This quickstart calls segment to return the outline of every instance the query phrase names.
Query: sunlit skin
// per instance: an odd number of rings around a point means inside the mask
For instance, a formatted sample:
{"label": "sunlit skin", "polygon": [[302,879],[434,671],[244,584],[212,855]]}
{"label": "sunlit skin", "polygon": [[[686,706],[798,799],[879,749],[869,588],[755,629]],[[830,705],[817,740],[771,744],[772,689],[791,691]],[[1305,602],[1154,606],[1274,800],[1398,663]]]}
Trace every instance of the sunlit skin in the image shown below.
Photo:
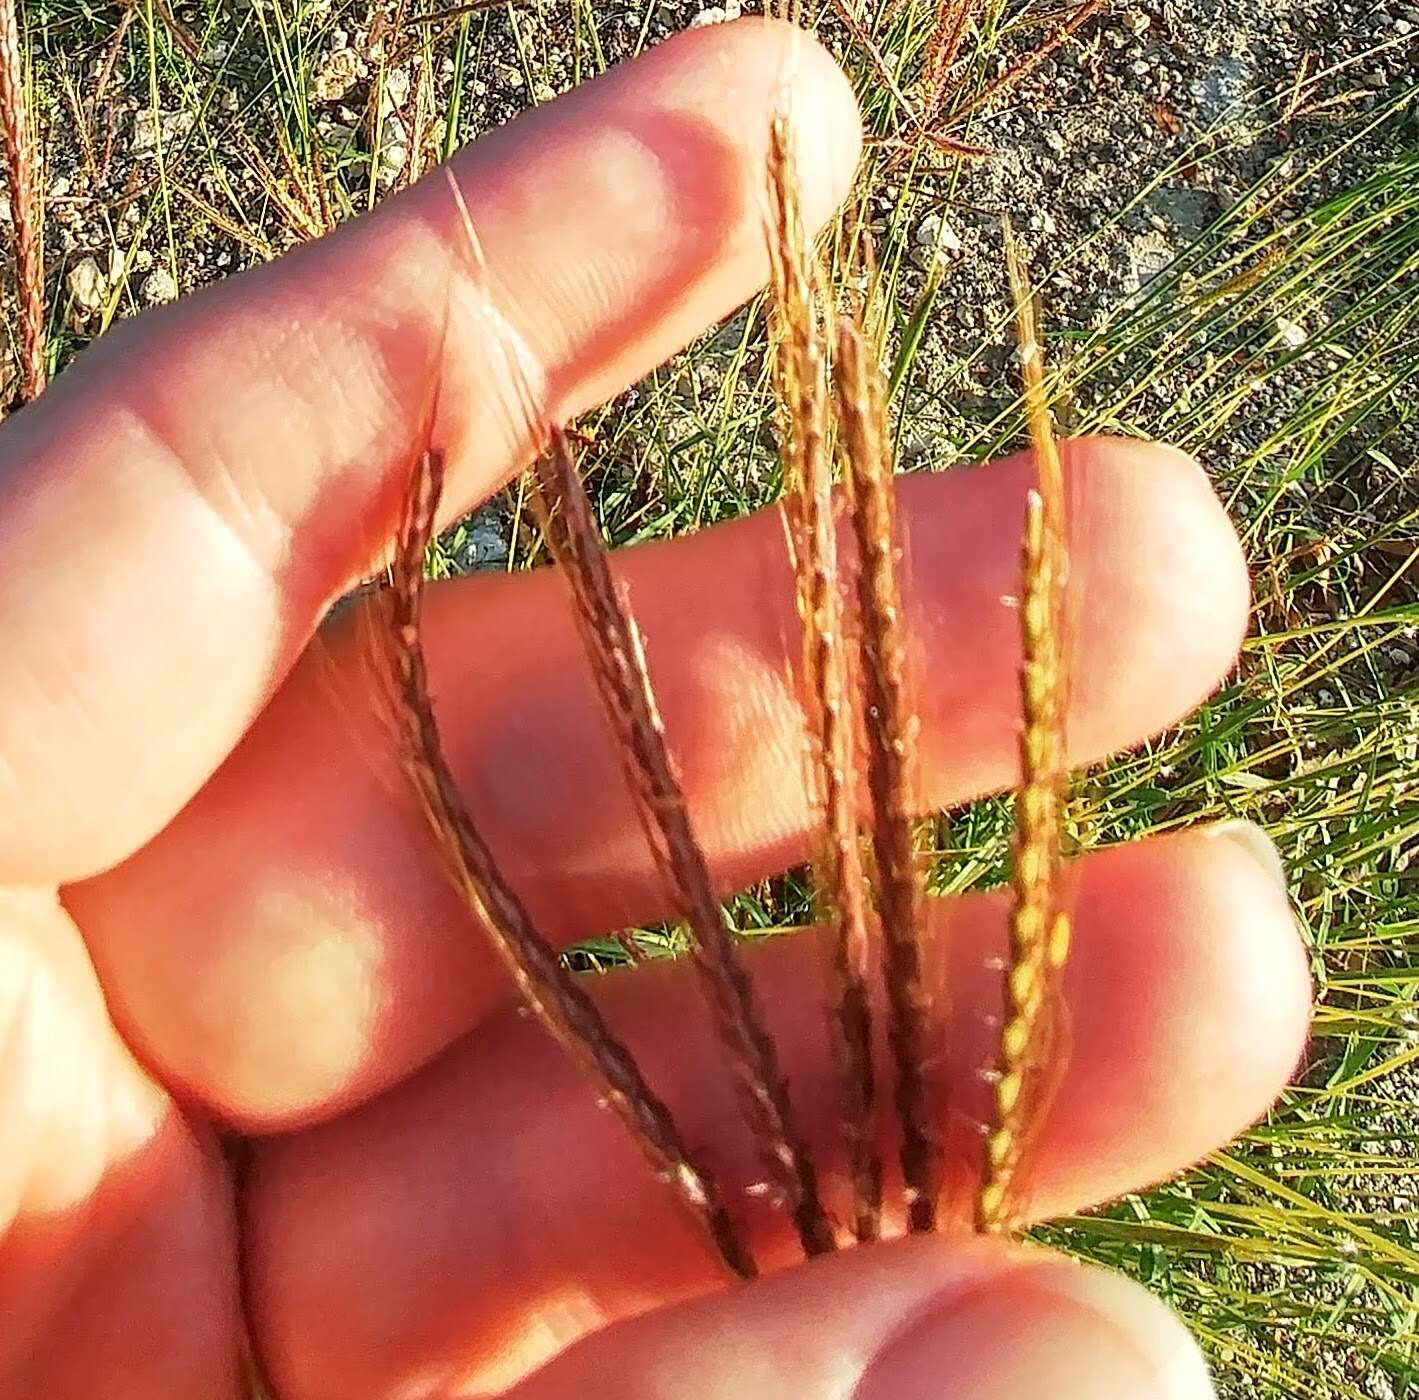
{"label": "sunlit skin", "polygon": [[[499,966],[450,893],[376,718],[361,614],[320,619],[389,539],[417,425],[439,383],[434,436],[450,457],[450,515],[490,495],[532,448],[483,297],[533,351],[552,416],[565,419],[604,401],[744,300],[765,280],[761,185],[772,108],[786,103],[797,123],[805,215],[821,224],[847,191],[858,152],[858,118],[845,80],[814,43],[784,27],[749,21],[692,32],[479,143],[452,162],[487,260],[477,287],[457,210],[440,176],[318,244],[114,331],[0,435],[0,1400],[239,1396],[239,1256],[254,1340],[282,1400],[383,1400],[482,1395],[672,1397],[1197,1397],[1210,1391],[1183,1327],[1132,1285],[1005,1242],[964,1240],[980,1143],[969,1125],[990,1048],[1006,919],[999,896],[974,896],[930,911],[929,977],[952,998],[936,1059],[956,1104],[946,1128],[948,1233],[796,1264],[786,1223],[760,1195],[745,1197],[745,1225],[771,1277],[727,1291],[700,1239],[571,1066],[515,1008]],[[1089,856],[1076,872],[1078,939],[1065,986],[1070,1057],[1043,1120],[1027,1204],[1035,1216],[1077,1210],[1185,1167],[1263,1113],[1301,1054],[1309,1003],[1305,964],[1278,879],[1255,835],[1195,833]],[[538,921],[563,942],[666,914],[558,579],[542,573],[438,584],[428,594],[427,641],[440,720],[469,804]],[[786,675],[799,644],[781,522],[770,513],[622,556],[671,740],[714,872],[726,891],[787,867],[810,850],[799,709]],[[1200,470],[1170,449],[1093,439],[1067,445],[1074,579],[1081,590],[1069,725],[1076,762],[1124,748],[1186,713],[1227,673],[1245,623],[1248,589],[1237,540]],[[1027,460],[906,482],[904,591],[922,733],[922,804],[942,806],[1012,781],[1016,735],[1014,583]],[[596,992],[694,1141],[706,1145],[733,1194],[758,1180],[686,970],[665,965],[603,979]],[[755,950],[751,962],[835,1208],[848,1202],[825,1020],[825,941],[810,932]],[[250,1134],[239,1229],[219,1128]]]}

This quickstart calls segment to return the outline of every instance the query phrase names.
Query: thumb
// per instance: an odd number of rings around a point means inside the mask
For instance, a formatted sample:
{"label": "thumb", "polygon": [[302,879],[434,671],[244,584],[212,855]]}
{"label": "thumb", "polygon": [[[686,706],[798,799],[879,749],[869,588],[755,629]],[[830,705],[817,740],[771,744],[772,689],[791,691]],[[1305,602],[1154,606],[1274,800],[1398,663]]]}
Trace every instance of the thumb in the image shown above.
{"label": "thumb", "polygon": [[605,1330],[568,1350],[510,1394],[517,1400],[546,1400],[614,1393],[630,1400],[722,1400],[745,1396],[791,1395],[806,1400],[852,1395],[855,1400],[1034,1400],[1043,1395],[1062,1400],[1209,1400],[1214,1394],[1201,1355],[1179,1321],[1141,1288],[1119,1277],[1040,1251],[994,1241],[917,1237],[830,1256],[738,1290],[676,1306]]}
{"label": "thumb", "polygon": [[233,1233],[228,1189],[217,1155],[196,1136],[161,1089],[140,1069],[113,1029],[83,944],[53,891],[0,889],[0,1320],[0,1400],[93,1400],[163,1400],[174,1396],[236,1400],[239,1362]]}

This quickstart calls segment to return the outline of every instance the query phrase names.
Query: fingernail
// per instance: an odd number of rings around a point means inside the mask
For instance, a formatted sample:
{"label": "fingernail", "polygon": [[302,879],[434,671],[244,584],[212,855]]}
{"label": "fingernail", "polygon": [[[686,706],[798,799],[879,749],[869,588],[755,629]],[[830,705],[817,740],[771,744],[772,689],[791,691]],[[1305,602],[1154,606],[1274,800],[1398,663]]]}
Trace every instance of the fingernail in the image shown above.
{"label": "fingernail", "polygon": [[1228,821],[1209,828],[1206,833],[1210,838],[1229,841],[1247,853],[1270,877],[1283,890],[1289,888],[1286,871],[1275,845],[1259,826],[1249,821],[1237,819]]}
{"label": "fingernail", "polygon": [[1215,1394],[1198,1348],[1176,1317],[1137,1285],[1101,1270],[1059,1262],[1015,1270],[919,1319],[889,1341],[868,1368],[854,1394],[854,1400],[1014,1400],[1047,1395],[1056,1400],[1213,1400]]}

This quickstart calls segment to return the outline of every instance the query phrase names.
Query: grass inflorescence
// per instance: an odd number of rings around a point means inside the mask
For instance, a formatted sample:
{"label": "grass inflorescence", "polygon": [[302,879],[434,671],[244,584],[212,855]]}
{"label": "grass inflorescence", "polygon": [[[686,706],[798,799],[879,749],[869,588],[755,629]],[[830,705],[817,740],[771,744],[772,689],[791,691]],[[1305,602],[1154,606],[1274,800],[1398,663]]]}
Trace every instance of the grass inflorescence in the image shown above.
{"label": "grass inflorescence", "polygon": [[387,618],[381,632],[388,689],[386,708],[404,769],[417,793],[453,883],[497,950],[522,998],[546,1029],[580,1064],[642,1148],[654,1169],[703,1225],[708,1239],[732,1274],[750,1278],[756,1270],[710,1174],[685,1145],[667,1108],[651,1089],[631,1055],[610,1031],[594,1002],[546,940],[503,875],[463,801],[443,753],[429,688],[420,634],[426,558],[442,493],[443,465],[440,455],[425,445],[417,454],[407,487],[385,601]]}
{"label": "grass inflorescence", "polygon": [[[833,927],[837,1000],[829,1020],[841,1067],[853,1237],[869,1241],[881,1232],[884,1196],[873,1029],[876,979],[881,977],[906,1224],[914,1232],[936,1227],[941,1111],[931,1092],[932,1040],[944,1032],[923,985],[923,911],[913,832],[916,720],[910,710],[891,449],[883,378],[856,308],[838,318],[832,402],[822,273],[800,217],[791,126],[779,116],[770,133],[767,185],[785,520],[803,638],[802,700],[823,828],[817,909]],[[573,612],[645,834],[673,906],[684,921],[719,1044],[735,1076],[745,1126],[806,1256],[837,1249],[841,1232],[824,1204],[819,1166],[800,1126],[755,990],[724,916],[672,759],[636,619],[613,570],[568,431],[553,426],[533,472],[529,499],[545,540],[567,583]],[[438,452],[426,445],[413,460],[390,576],[382,647],[388,708],[404,766],[468,910],[488,932],[525,1002],[613,1104],[656,1168],[695,1212],[731,1273],[751,1277],[755,1264],[709,1171],[688,1153],[671,1115],[503,878],[448,770],[429,693],[420,637],[421,599],[444,469]],[[989,1230],[1006,1224],[1028,1132],[1028,1098],[1019,1093],[1063,956],[1067,914],[1056,906],[1063,775],[1062,586],[1066,571],[1062,478],[1039,371],[1041,353],[1019,254],[1010,244],[1010,267],[1020,301],[1021,350],[1039,466],[1025,533],[1021,617],[1025,719],[1016,890],[996,1121],[987,1137],[979,1224]],[[833,441],[840,443],[853,558],[840,558]],[[859,739],[865,751],[866,810],[859,810]]]}

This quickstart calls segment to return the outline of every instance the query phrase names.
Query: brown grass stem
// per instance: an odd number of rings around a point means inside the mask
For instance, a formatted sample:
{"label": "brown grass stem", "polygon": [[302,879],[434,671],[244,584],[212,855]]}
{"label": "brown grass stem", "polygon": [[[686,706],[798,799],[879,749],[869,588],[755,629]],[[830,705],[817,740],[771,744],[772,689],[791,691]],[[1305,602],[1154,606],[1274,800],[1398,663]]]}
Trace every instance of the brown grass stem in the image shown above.
{"label": "brown grass stem", "polygon": [[641,637],[616,581],[566,434],[553,430],[549,449],[538,461],[533,499],[544,530],[569,584],[584,645],[627,766],[631,788],[672,901],[688,925],[693,939],[693,960],[719,1035],[735,1069],[742,1111],[774,1185],[792,1219],[805,1252],[816,1255],[836,1248],[833,1230],[820,1199],[816,1173],[808,1147],[796,1125],[785,1080],[755,994],[714,891],[707,859],[692,829],[685,797],[668,751],[662,722],[649,677]]}
{"label": "brown grass stem", "polygon": [[754,1277],[757,1268],[706,1167],[687,1147],[667,1106],[652,1092],[628,1049],[614,1037],[596,1006],[544,938],[501,873],[468,812],[444,756],[430,696],[421,636],[424,561],[442,491],[443,463],[438,453],[420,452],[406,492],[386,600],[388,615],[381,636],[404,766],[418,794],[456,889],[487,931],[522,998],[541,1023],[586,1072],[638,1142],[659,1178],[667,1182],[702,1226],[728,1271],[742,1278]]}
{"label": "brown grass stem", "polygon": [[1037,48],[1025,54],[982,88],[970,99],[949,114],[949,123],[954,126],[970,114],[1014,87],[1077,32],[1088,19],[1101,8],[1105,0],[1084,0],[1069,15],[1067,19]]}
{"label": "brown grass stem", "polygon": [[834,926],[834,1042],[842,1078],[843,1123],[853,1195],[853,1230],[859,1240],[875,1239],[881,1230],[882,1168],[876,1145],[871,996],[872,942],[856,802],[857,691],[849,670],[847,621],[840,588],[831,455],[828,442],[827,358],[815,296],[813,259],[798,209],[796,179],[787,123],[779,119],[771,131],[769,176],[771,265],[778,353],[775,362],[780,422],[780,452],[803,647],[802,697],[808,721],[810,784],[822,812],[825,835],[813,866],[821,920]]}
{"label": "brown grass stem", "polygon": [[946,79],[957,60],[971,23],[979,7],[979,0],[937,0],[931,36],[918,83],[923,118],[929,125],[937,118],[946,89]]}
{"label": "brown grass stem", "polygon": [[917,883],[912,817],[918,723],[909,706],[906,685],[906,644],[900,587],[894,483],[885,408],[885,391],[876,359],[856,318],[843,316],[839,323],[836,367],[843,456],[860,564],[857,575],[862,680],[866,709],[868,787],[871,800],[871,834],[882,935],[882,962],[889,1014],[888,1037],[895,1071],[895,1101],[901,1132],[901,1164],[911,1230],[933,1229],[937,1206],[939,1163],[928,1074],[928,1007],[922,975],[920,898]]}
{"label": "brown grass stem", "polygon": [[23,394],[27,401],[38,398],[46,383],[44,279],[41,220],[32,141],[25,95],[25,68],[19,30],[17,0],[0,0],[0,133],[3,137],[13,225],[21,328],[21,363]]}

